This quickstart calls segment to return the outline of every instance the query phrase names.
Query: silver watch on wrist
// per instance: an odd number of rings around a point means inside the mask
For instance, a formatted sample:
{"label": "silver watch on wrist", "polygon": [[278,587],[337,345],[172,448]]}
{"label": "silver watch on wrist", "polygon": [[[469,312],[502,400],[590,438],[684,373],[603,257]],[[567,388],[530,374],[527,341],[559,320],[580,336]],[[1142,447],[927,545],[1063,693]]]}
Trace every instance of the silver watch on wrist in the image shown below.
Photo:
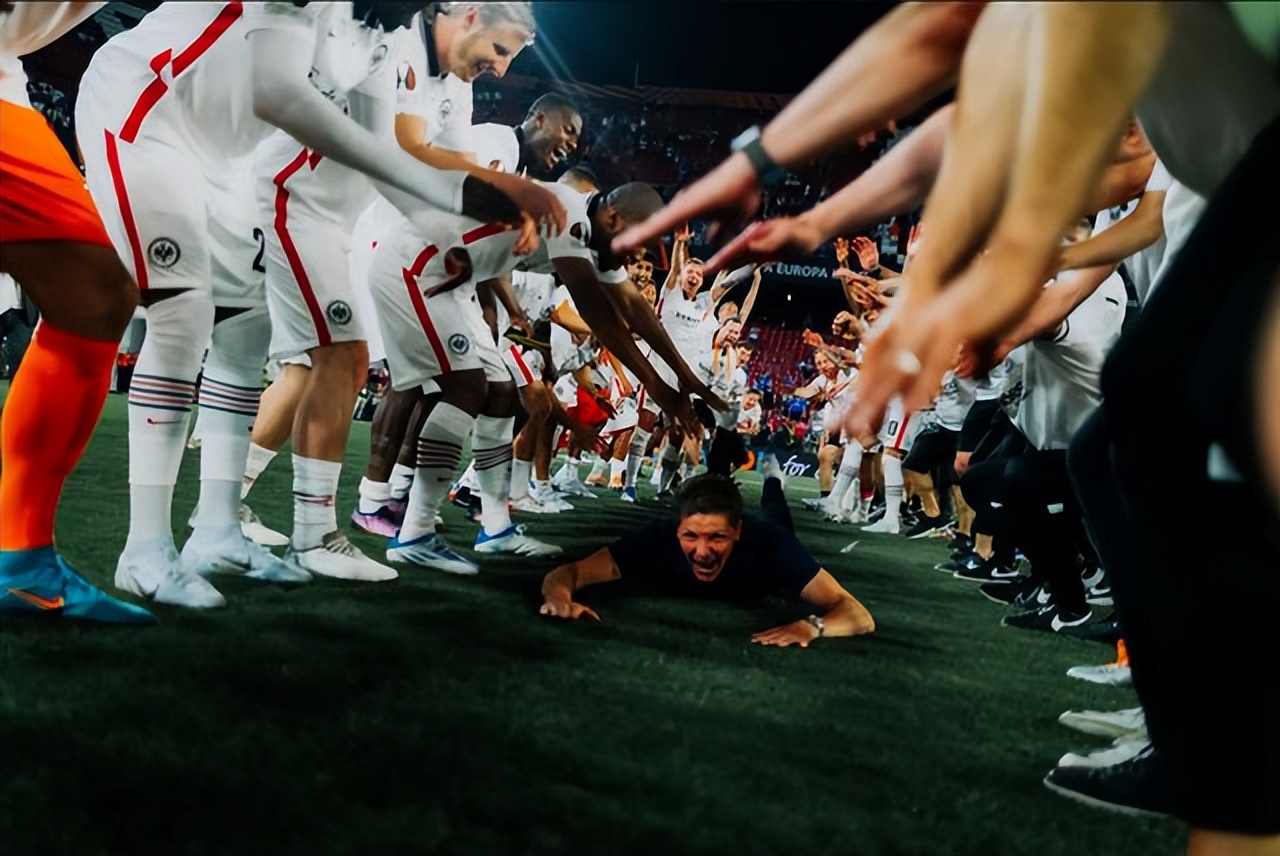
{"label": "silver watch on wrist", "polygon": [[815,628],[817,632],[817,637],[823,637],[825,634],[825,622],[823,616],[811,615],[806,617],[805,621]]}

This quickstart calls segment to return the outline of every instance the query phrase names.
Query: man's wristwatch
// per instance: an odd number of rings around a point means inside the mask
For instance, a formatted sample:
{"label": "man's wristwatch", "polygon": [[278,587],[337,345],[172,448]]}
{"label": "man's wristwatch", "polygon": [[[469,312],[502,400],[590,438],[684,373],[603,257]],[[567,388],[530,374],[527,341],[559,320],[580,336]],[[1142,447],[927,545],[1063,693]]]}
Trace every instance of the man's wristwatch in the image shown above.
{"label": "man's wristwatch", "polygon": [[816,629],[817,633],[817,637],[823,637],[825,632],[825,624],[823,616],[811,615],[804,620]]}
{"label": "man's wristwatch", "polygon": [[758,184],[769,185],[780,183],[788,174],[786,170],[779,166],[763,148],[761,130],[758,126],[752,126],[731,141],[731,151],[744,153],[755,170]]}

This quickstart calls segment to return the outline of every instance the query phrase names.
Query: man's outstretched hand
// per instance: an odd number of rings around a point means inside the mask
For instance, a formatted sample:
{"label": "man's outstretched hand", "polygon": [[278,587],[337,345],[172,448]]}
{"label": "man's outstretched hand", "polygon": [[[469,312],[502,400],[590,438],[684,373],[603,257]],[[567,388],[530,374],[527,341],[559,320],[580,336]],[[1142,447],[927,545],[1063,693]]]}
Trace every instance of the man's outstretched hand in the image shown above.
{"label": "man's outstretched hand", "polygon": [[645,221],[624,231],[613,240],[612,247],[615,253],[627,253],[669,232],[693,219],[709,219],[713,221],[708,231],[708,240],[714,240],[723,228],[735,229],[754,215],[760,204],[760,196],[756,181],[756,174],[745,154],[735,153],[714,170],[676,195],[669,204]]}
{"label": "man's outstretched hand", "polygon": [[546,600],[539,609],[539,615],[567,620],[575,620],[585,615],[601,622],[599,615],[592,609],[582,604],[566,599]]}
{"label": "man's outstretched hand", "polygon": [[716,253],[704,267],[704,275],[711,275],[722,269],[733,269],[746,264],[758,264],[776,261],[793,261],[803,259],[816,250],[823,240],[823,234],[808,220],[802,216],[761,221],[751,224]]}
{"label": "man's outstretched hand", "polygon": [[753,634],[752,642],[757,644],[782,647],[788,647],[794,645],[804,648],[809,646],[810,642],[817,638],[817,629],[807,621],[802,620]]}

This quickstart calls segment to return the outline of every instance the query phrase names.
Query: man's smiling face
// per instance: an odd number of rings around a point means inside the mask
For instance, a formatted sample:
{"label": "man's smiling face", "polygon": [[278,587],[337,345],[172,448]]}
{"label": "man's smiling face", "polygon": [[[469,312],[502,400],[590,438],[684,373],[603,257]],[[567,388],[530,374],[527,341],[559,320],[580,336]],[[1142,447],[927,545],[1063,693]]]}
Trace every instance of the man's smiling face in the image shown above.
{"label": "man's smiling face", "polygon": [[678,536],[682,551],[689,562],[696,579],[702,582],[710,582],[718,577],[741,535],[742,523],[730,524],[728,516],[721,514],[695,513],[681,520],[678,529]]}

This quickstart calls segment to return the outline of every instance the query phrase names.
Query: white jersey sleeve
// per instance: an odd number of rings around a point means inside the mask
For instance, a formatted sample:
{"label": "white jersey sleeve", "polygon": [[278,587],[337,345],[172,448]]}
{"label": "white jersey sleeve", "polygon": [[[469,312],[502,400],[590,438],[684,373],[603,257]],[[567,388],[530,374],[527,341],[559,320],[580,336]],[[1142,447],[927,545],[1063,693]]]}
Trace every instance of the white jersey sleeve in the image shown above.
{"label": "white jersey sleeve", "polygon": [[472,84],[450,74],[432,74],[423,39],[429,35],[423,31],[420,15],[415,17],[408,29],[396,32],[394,71],[397,113],[418,116],[425,124],[425,143],[453,151],[465,153],[474,152],[475,144],[472,138],[473,104]]}

